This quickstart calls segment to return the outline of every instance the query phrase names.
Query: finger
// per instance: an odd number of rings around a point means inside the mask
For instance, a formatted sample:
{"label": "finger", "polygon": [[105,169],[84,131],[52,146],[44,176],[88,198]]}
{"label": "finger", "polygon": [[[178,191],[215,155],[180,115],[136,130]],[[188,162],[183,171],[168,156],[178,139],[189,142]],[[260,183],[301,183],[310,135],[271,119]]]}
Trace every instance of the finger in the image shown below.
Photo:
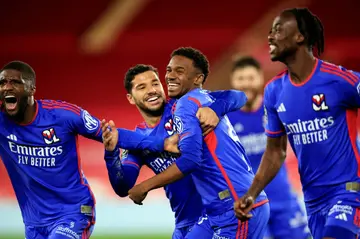
{"label": "finger", "polygon": [[103,131],[106,129],[106,122],[104,118],[101,122],[101,127]]}
{"label": "finger", "polygon": [[113,120],[110,120],[109,123],[111,130],[113,131],[117,130],[116,126]]}
{"label": "finger", "polygon": [[102,130],[103,132],[107,130],[109,125],[108,123],[105,123],[102,128]]}
{"label": "finger", "polygon": [[102,134],[103,138],[108,137],[112,134],[111,133],[109,129],[107,128],[106,127]]}
{"label": "finger", "polygon": [[107,120],[103,119],[101,121],[101,127],[103,127],[105,125],[106,121]]}
{"label": "finger", "polygon": [[200,121],[201,117],[201,114],[199,110],[198,110],[196,114],[196,116]]}
{"label": "finger", "polygon": [[105,144],[109,144],[112,140],[112,135],[107,136],[109,137],[104,137],[103,143],[104,142]]}
{"label": "finger", "polygon": [[211,128],[207,129],[203,134],[203,136],[205,136],[211,132]]}

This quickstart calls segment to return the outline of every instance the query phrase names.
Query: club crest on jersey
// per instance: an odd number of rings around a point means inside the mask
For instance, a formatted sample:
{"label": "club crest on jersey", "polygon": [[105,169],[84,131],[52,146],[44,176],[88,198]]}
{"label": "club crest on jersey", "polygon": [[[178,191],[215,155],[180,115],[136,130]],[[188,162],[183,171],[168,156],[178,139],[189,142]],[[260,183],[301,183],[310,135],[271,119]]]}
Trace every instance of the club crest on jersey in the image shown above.
{"label": "club crest on jersey", "polygon": [[52,128],[45,130],[42,132],[43,138],[45,143],[49,145],[55,143],[59,142],[60,140],[56,135],[55,130]]}
{"label": "club crest on jersey", "polygon": [[173,135],[175,131],[176,131],[175,126],[172,119],[170,118],[168,122],[165,123],[164,127],[169,136]]}
{"label": "club crest on jersey", "polygon": [[183,123],[180,117],[176,116],[174,116],[174,124],[176,128],[177,133],[180,134],[183,132]]}
{"label": "club crest on jersey", "polygon": [[358,83],[357,87],[357,91],[360,96],[360,83]]}
{"label": "club crest on jersey", "polygon": [[121,151],[120,158],[123,159],[128,157],[129,150],[123,149]]}
{"label": "club crest on jersey", "polygon": [[317,94],[312,96],[312,105],[314,110],[317,111],[321,111],[321,110],[323,111],[328,110],[328,106],[326,105],[325,96],[324,94]]}
{"label": "club crest on jersey", "polygon": [[85,127],[90,131],[92,131],[98,128],[99,127],[99,123],[98,120],[93,117],[85,110],[83,112],[83,116],[82,116],[84,123]]}

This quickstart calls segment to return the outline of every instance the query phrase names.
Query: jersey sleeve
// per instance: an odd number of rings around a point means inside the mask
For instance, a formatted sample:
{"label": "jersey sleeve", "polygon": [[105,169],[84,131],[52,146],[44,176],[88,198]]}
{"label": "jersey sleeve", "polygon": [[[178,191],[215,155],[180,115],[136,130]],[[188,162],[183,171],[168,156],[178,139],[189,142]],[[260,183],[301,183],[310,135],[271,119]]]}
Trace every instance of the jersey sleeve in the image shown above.
{"label": "jersey sleeve", "polygon": [[275,104],[273,99],[274,93],[275,92],[271,92],[271,87],[270,89],[269,85],[265,88],[264,95],[264,107],[265,127],[265,134],[269,137],[280,137],[286,133],[283,125],[281,121],[275,108]]}
{"label": "jersey sleeve", "polygon": [[176,109],[174,113],[173,120],[176,130],[179,135],[179,147],[181,155],[176,161],[176,165],[183,174],[187,174],[198,168],[200,166],[202,159],[202,144],[203,140],[201,127],[199,121],[196,116],[196,113],[199,107],[199,104],[189,99],[180,99],[176,106]]}
{"label": "jersey sleeve", "polygon": [[360,108],[360,73],[353,71],[344,71],[344,75],[340,81],[339,82],[341,90],[338,91],[342,96],[343,101],[345,105],[345,107],[350,108]]}
{"label": "jersey sleeve", "polygon": [[[118,128],[119,137],[118,142],[118,147],[131,150],[148,150],[152,152],[162,152],[164,149],[164,139],[159,137],[150,136],[146,136],[133,131],[128,130],[124,129]],[[79,114],[72,113],[68,118],[68,123],[71,130],[74,134],[79,134],[85,137],[96,140],[102,143],[102,133],[100,120],[93,116],[87,111],[83,109],[79,108]]]}
{"label": "jersey sleeve", "polygon": [[128,150],[122,150],[122,151],[119,157],[120,150],[116,149],[115,151],[105,151],[105,157],[106,165],[108,172],[109,179],[113,189],[119,197],[124,197],[128,195],[128,191],[134,186],[138,177],[140,169],[142,165],[141,163],[141,159],[134,154],[130,154]]}
{"label": "jersey sleeve", "polygon": [[217,114],[218,118],[219,117],[223,116],[228,113],[234,111],[238,110],[246,104],[247,98],[244,92],[235,90],[226,90],[222,91],[216,91],[208,93],[216,99],[209,107]]}

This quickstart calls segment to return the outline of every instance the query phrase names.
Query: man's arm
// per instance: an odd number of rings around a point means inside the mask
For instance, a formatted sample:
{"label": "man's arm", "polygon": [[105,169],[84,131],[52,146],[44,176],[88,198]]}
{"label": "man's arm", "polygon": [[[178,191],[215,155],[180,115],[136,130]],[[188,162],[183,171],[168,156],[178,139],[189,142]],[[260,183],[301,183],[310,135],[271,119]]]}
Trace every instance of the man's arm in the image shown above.
{"label": "man's arm", "polygon": [[242,220],[248,220],[251,216],[249,213],[256,198],[265,187],[276,175],[280,169],[285,159],[286,153],[287,141],[285,129],[278,115],[274,105],[276,95],[275,95],[268,86],[265,88],[264,101],[264,110],[266,122],[265,127],[265,134],[268,136],[266,148],[259,167],[252,184],[246,194],[235,202],[234,209],[237,217]]}
{"label": "man's arm", "polygon": [[119,155],[120,151],[121,150],[117,149],[113,151],[105,151],[105,157],[106,165],[108,172],[109,179],[113,189],[119,197],[125,197],[128,195],[128,191],[134,186],[138,177],[140,168],[142,166],[139,158],[125,150],[122,153],[122,161]]}
{"label": "man's arm", "polygon": [[135,203],[140,204],[145,199],[147,192],[157,188],[162,187],[178,180],[190,173],[199,167],[202,159],[202,145],[203,139],[199,121],[195,116],[199,106],[194,102],[185,99],[185,102],[178,102],[174,115],[173,120],[180,138],[179,145],[181,155],[174,164],[161,173],[137,185],[129,191],[129,196]]}
{"label": "man's arm", "polygon": [[219,118],[230,112],[238,110],[242,107],[244,106],[247,101],[247,98],[244,92],[235,90],[225,90],[221,91],[216,91],[208,93],[216,99],[209,107],[210,108],[216,113]]}
{"label": "man's arm", "polygon": [[260,193],[271,181],[276,175],[280,169],[286,157],[287,139],[287,135],[282,135],[284,136],[274,138],[270,137],[267,138],[267,143],[265,151],[262,157],[262,159],[251,186],[247,193],[247,194],[255,199]]}
{"label": "man's arm", "polygon": [[232,90],[226,91],[218,91],[208,93],[216,99],[212,104],[207,107],[199,108],[196,115],[200,121],[202,130],[203,130],[203,135],[206,135],[216,128],[216,127],[219,122],[221,117],[228,113],[233,111],[238,110],[246,103],[247,99],[245,93],[240,91]]}
{"label": "man's arm", "polygon": [[[165,139],[159,137],[147,136],[125,129],[117,128],[119,140],[117,146],[121,148],[132,150],[148,150],[152,152],[161,152],[165,150],[172,152],[172,147],[169,148]],[[68,123],[70,128],[74,134],[79,134],[87,138],[102,142],[102,135],[101,122],[95,117],[86,111],[76,106],[78,109],[78,114],[71,113],[68,119]]]}

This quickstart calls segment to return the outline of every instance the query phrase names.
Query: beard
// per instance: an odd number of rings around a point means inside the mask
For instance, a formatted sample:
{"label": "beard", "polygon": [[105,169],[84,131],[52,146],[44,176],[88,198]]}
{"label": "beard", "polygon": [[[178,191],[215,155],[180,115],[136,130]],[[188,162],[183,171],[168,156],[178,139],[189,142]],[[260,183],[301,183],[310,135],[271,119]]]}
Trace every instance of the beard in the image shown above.
{"label": "beard", "polygon": [[28,106],[28,96],[24,96],[22,97],[21,97],[18,103],[18,112],[17,110],[16,114],[9,114],[6,110],[5,102],[2,102],[1,107],[1,111],[6,112],[4,113],[8,116],[7,117],[16,122],[21,122],[24,120],[25,116],[25,112]]}
{"label": "beard", "polygon": [[163,114],[165,106],[165,99],[158,109],[150,109],[146,107],[143,103],[137,101],[135,102],[138,108],[143,112],[148,115],[155,117],[161,116]]}

